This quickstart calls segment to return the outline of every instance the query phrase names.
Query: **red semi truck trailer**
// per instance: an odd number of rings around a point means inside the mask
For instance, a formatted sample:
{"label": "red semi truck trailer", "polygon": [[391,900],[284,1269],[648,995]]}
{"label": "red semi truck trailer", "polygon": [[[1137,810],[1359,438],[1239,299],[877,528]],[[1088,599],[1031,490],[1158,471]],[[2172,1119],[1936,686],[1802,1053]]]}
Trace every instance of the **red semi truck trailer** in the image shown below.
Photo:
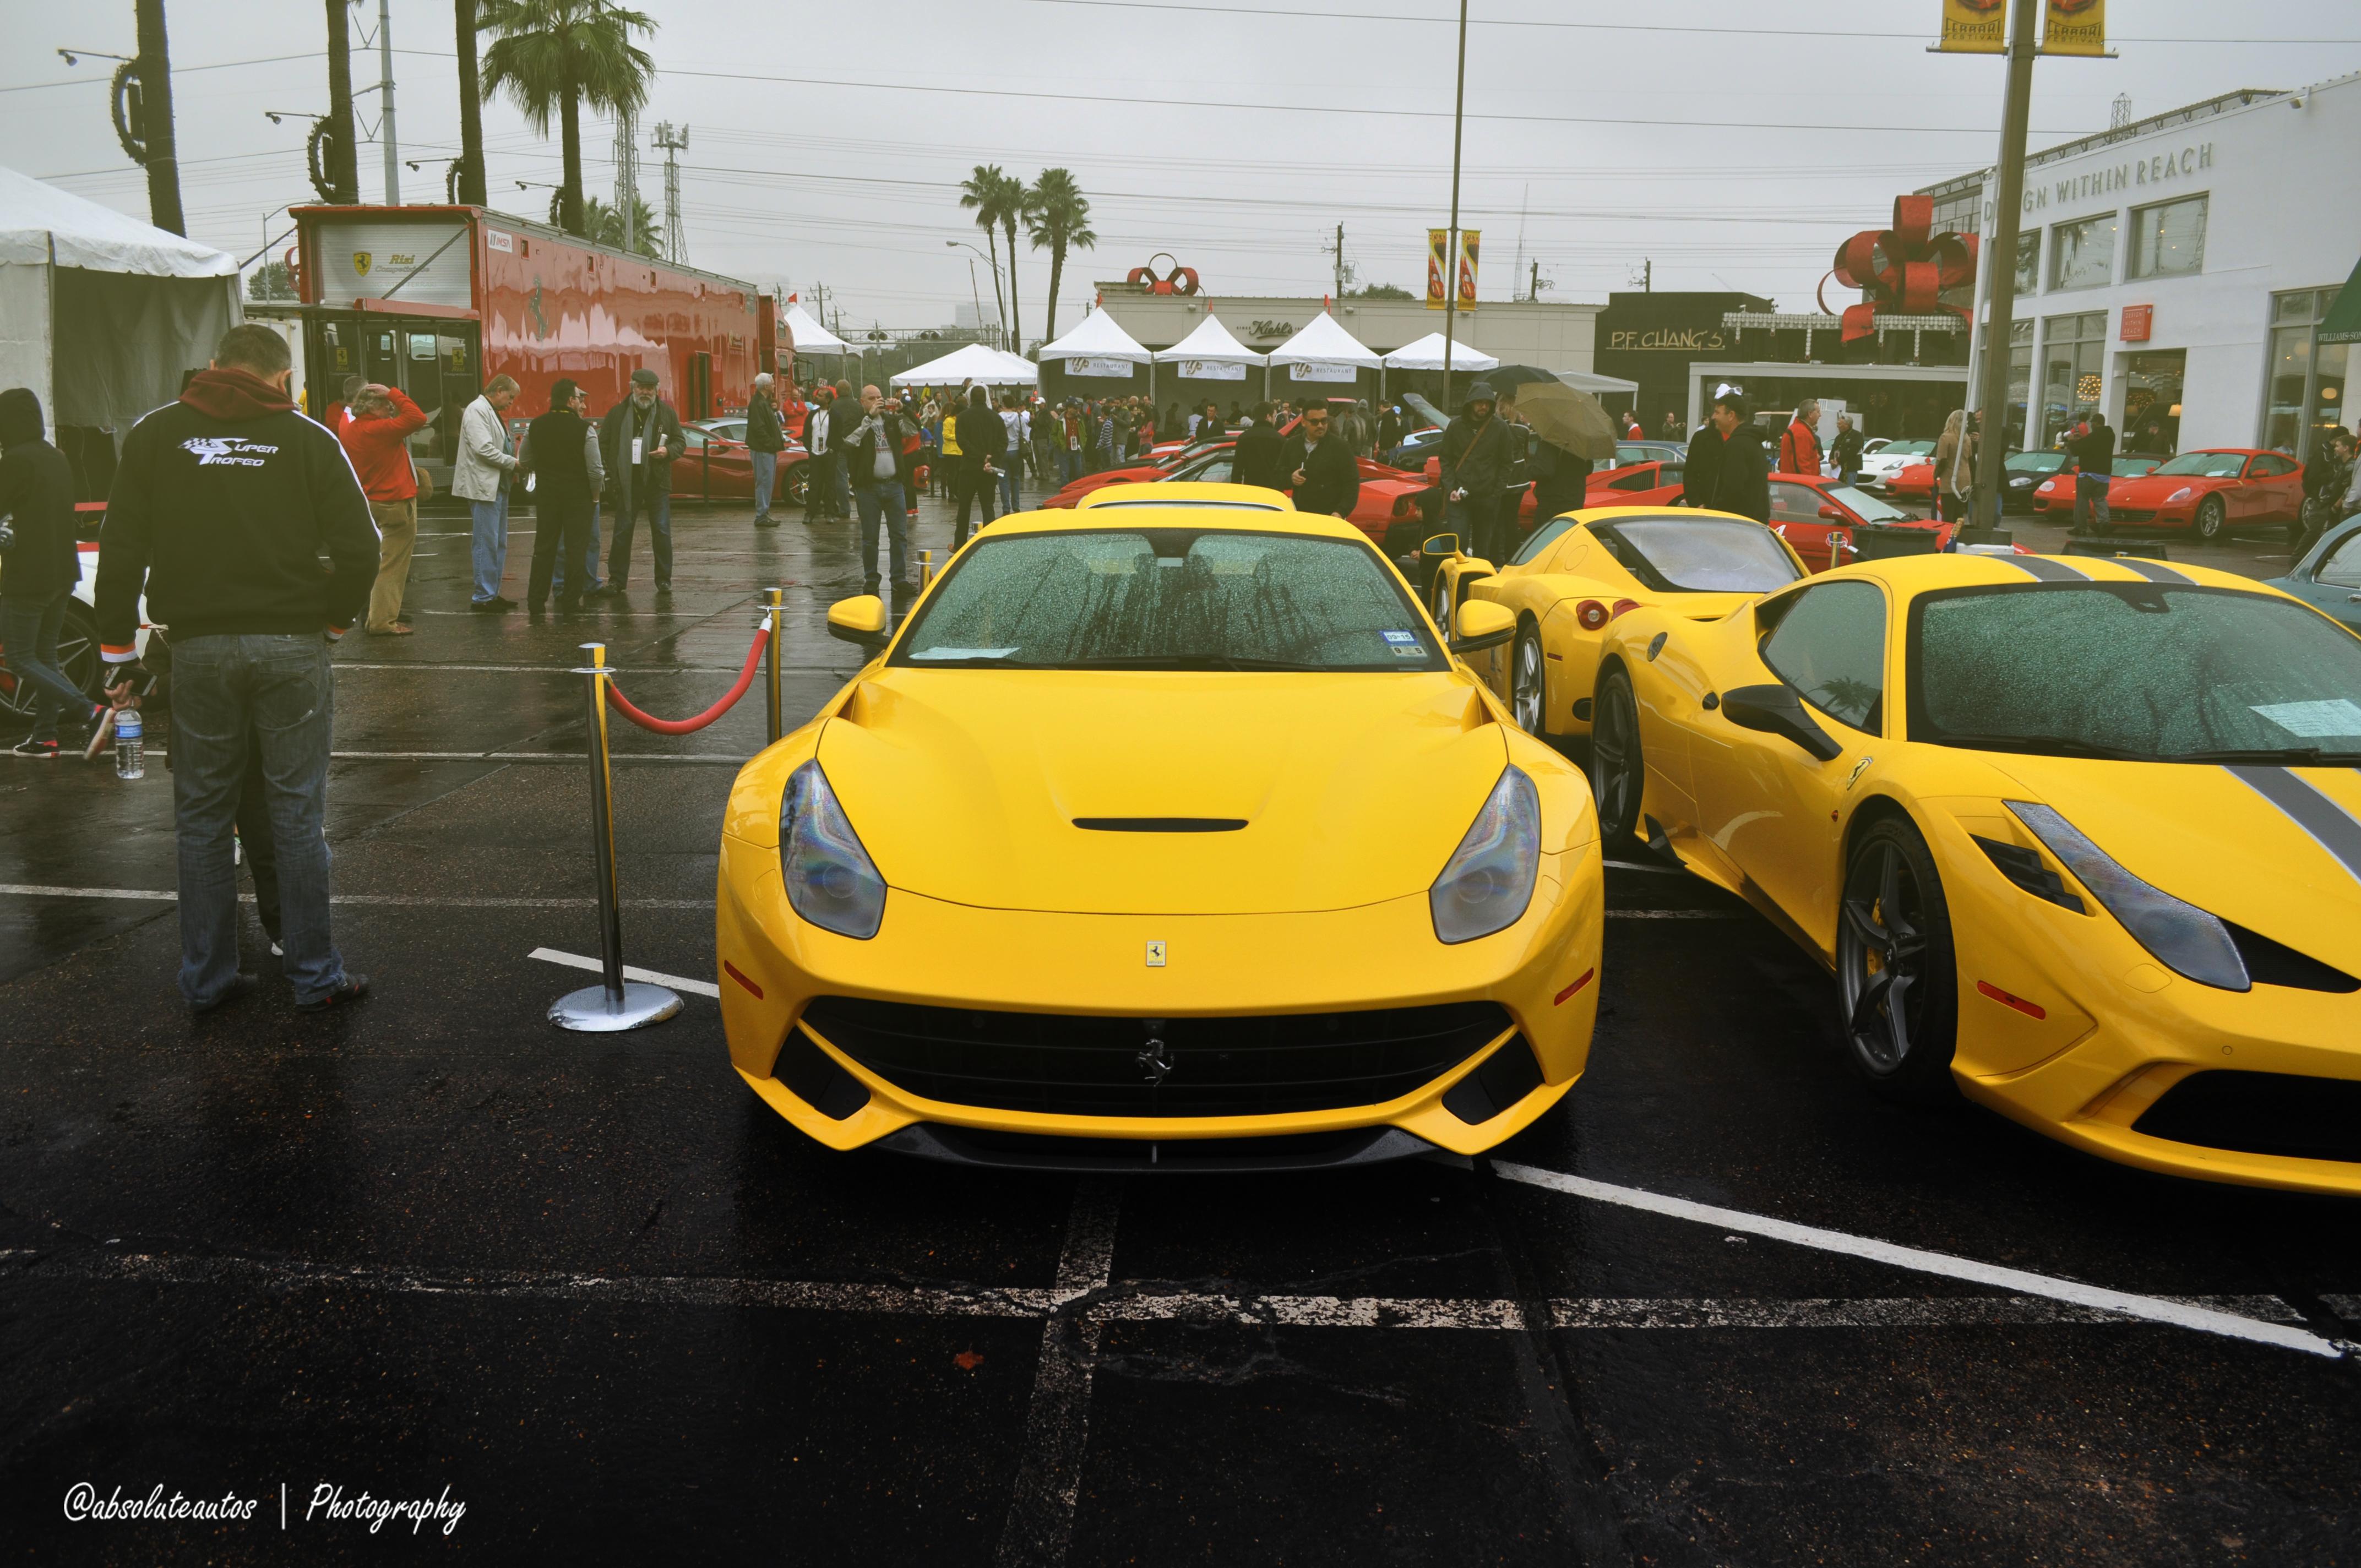
{"label": "red semi truck trailer", "polygon": [[508,416],[513,426],[547,410],[553,382],[569,377],[588,390],[594,418],[623,399],[631,372],[644,367],[658,373],[660,390],[686,422],[744,408],[756,372],[793,367],[769,299],[750,283],[579,240],[552,227],[468,205],[298,207],[298,245],[289,254],[302,300],[304,378],[311,413],[323,412],[351,373],[404,389],[432,419],[412,441],[417,461],[446,493],[462,410],[494,374],[512,376],[522,389]]}

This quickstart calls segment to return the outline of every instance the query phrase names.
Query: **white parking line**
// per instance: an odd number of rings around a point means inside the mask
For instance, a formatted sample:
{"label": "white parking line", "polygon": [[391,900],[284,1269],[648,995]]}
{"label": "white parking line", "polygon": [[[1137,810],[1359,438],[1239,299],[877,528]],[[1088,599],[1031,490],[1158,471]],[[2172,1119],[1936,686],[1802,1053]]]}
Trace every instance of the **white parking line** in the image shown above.
{"label": "white parking line", "polygon": [[[660,985],[717,999],[720,992],[715,983],[625,965],[621,972],[626,979]],[[527,958],[563,966],[597,972],[603,971],[603,962],[598,959],[545,948],[538,948],[528,953]]]}
{"label": "white parking line", "polygon": [[1493,1170],[1505,1179],[1564,1193],[1748,1234],[1753,1234],[1905,1269],[2059,1301],[2073,1306],[2335,1358],[2345,1355],[2345,1349],[2307,1331],[2186,1301],[2118,1291],[1982,1262],[1503,1161],[1493,1161]]}
{"label": "white parking line", "polygon": [[[1104,1330],[1104,1318],[1087,1312],[1071,1319],[1052,1316],[1044,1325],[1027,1422],[1026,1446],[995,1556],[995,1568],[1056,1568],[1067,1559],[1087,1437],[1093,1370]],[[1077,1185],[1056,1278],[1057,1288],[1072,1298],[1105,1288],[1109,1282],[1122,1190],[1104,1179],[1085,1179]]]}

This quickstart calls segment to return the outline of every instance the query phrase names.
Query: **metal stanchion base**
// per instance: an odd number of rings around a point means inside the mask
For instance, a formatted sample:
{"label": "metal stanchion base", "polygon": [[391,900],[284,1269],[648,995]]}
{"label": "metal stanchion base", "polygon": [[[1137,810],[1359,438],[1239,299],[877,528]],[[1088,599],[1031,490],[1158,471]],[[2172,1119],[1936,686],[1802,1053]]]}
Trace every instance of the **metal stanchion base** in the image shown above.
{"label": "metal stanchion base", "polygon": [[622,1032],[665,1021],[679,1012],[683,1004],[680,995],[659,985],[626,981],[619,1007],[603,983],[567,993],[551,1005],[547,1017],[560,1027],[579,1032]]}

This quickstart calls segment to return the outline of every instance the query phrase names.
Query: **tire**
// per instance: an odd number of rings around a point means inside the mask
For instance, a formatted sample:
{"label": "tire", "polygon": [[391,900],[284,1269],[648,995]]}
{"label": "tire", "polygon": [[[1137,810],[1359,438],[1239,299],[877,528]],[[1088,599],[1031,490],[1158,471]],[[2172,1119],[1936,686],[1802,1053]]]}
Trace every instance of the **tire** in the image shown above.
{"label": "tire", "polygon": [[1848,858],[1838,921],[1837,968],[1839,1031],[1855,1069],[1879,1095],[1902,1103],[1936,1106],[1957,1097],[1949,1069],[1957,1044],[1957,975],[1948,909],[1934,861],[1921,834],[1905,819],[1885,817],[1872,824],[1855,843]]}
{"label": "tire", "polygon": [[1515,641],[1510,673],[1510,704],[1519,726],[1536,739],[1548,740],[1544,652],[1537,628],[1528,623],[1521,627]]}
{"label": "tire", "polygon": [[1597,685],[1590,751],[1591,783],[1599,816],[1601,842],[1611,849],[1637,837],[1644,784],[1644,768],[1635,701],[1629,675],[1618,666],[1605,672]]}
{"label": "tire", "polygon": [[[101,665],[94,612],[78,598],[68,598],[58,641],[58,665],[71,683],[93,703],[101,699]],[[34,694],[29,685],[0,672],[0,712],[12,719],[30,719],[34,709]],[[5,666],[5,651],[0,651],[0,666]]]}
{"label": "tire", "polygon": [[2199,541],[2209,543],[2215,542],[2223,533],[2226,513],[2224,504],[2218,496],[2209,496],[2201,501],[2194,513],[2193,534]]}
{"label": "tire", "polygon": [[799,463],[787,470],[781,486],[781,504],[788,506],[804,506],[807,501],[809,490],[808,463]]}
{"label": "tire", "polygon": [[1438,569],[1430,588],[1430,608],[1437,625],[1442,631],[1446,641],[1450,641],[1454,634],[1451,617],[1452,581]]}

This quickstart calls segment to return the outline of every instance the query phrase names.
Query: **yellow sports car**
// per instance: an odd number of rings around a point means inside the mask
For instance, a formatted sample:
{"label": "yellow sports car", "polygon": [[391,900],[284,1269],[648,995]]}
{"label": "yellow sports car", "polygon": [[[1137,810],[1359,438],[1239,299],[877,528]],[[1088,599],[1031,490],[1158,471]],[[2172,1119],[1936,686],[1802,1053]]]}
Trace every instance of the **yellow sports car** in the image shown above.
{"label": "yellow sports car", "polygon": [[2051,1136],[2110,1158],[2159,1171],[2314,1191],[2361,1193],[2361,638],[2279,591],[2221,571],[2134,559],[1932,555],[1845,567],[1701,624],[1668,609],[1626,613],[1607,638],[1598,677],[1592,765],[1605,838],[1633,832],[1752,903],[1836,974],[1839,1034],[1870,1082],[1903,1099],[1965,1094]]}
{"label": "yellow sports car", "polygon": [[790,1123],[823,1144],[1035,1168],[1244,1169],[1356,1164],[1441,1148],[1471,1154],[1510,1135],[1558,1101],[1584,1069],[1595,1018],[1602,916],[1602,868],[1587,785],[1579,769],[1527,735],[1455,657],[1511,634],[1504,613],[1471,606],[1448,647],[1399,574],[1348,521],[1295,512],[1283,495],[1240,487],[1139,485],[1065,511],[1005,517],[967,543],[889,635],[876,598],[836,604],[830,630],[875,656],[813,719],[750,762],[736,780],[721,839],[717,938],[724,1020],[735,1068]]}
{"label": "yellow sports car", "polygon": [[1504,649],[1470,659],[1472,667],[1509,701],[1519,724],[1538,737],[1579,737],[1590,732],[1593,692],[1602,639],[1616,618],[1644,606],[1660,606],[1680,618],[1717,621],[1750,599],[1802,579],[1808,569],[1784,539],[1752,520],[1727,512],[1660,507],[1598,507],[1539,522],[1502,567],[1460,554],[1455,536],[1440,536],[1426,544],[1434,612],[1439,618],[1462,602],[1501,605],[1515,616],[1516,636]]}

